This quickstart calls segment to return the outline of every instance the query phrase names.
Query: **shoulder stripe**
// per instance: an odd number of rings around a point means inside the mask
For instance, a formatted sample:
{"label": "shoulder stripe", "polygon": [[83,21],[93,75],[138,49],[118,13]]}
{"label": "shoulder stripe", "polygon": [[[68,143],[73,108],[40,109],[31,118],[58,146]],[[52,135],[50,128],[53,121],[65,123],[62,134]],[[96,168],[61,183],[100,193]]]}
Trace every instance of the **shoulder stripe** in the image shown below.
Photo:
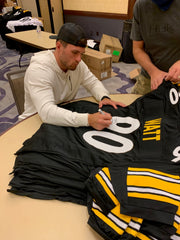
{"label": "shoulder stripe", "polygon": [[157,174],[159,176],[165,176],[171,178],[169,179],[173,179],[180,180],[180,179],[179,175],[175,175],[162,172],[157,170],[146,168],[135,168],[129,167],[128,170],[130,172],[134,172],[134,173],[138,172],[140,173],[145,172]]}
{"label": "shoulder stripe", "polygon": [[[130,227],[138,231],[139,231],[140,227],[141,227],[141,223],[134,222],[131,218],[130,224],[129,222],[129,227]],[[142,221],[141,220],[141,222],[142,222]]]}
{"label": "shoulder stripe", "polygon": [[171,182],[180,184],[180,179],[170,177],[157,174],[147,171],[146,172],[144,171],[128,171],[128,175],[136,175],[145,176],[149,176],[164,180],[168,182]]}
{"label": "shoulder stripe", "polygon": [[176,195],[168,192],[153,188],[143,187],[132,187],[128,186],[128,188],[127,186],[128,192],[133,192],[146,193],[150,193],[159,195],[164,196],[180,201],[180,195]]}
{"label": "shoulder stripe", "polygon": [[112,192],[114,195],[115,193],[115,192],[112,184],[109,179],[103,171],[101,171],[103,170],[99,171],[99,173],[106,183]]}

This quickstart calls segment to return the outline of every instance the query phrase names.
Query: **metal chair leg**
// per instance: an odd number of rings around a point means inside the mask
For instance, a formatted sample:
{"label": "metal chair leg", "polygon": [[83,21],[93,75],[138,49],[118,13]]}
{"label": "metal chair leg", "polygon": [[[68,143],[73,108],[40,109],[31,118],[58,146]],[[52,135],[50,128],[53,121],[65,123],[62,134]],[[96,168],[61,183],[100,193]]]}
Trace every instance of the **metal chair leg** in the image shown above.
{"label": "metal chair leg", "polygon": [[19,66],[21,69],[21,59],[23,55],[24,54],[20,53],[19,62]]}

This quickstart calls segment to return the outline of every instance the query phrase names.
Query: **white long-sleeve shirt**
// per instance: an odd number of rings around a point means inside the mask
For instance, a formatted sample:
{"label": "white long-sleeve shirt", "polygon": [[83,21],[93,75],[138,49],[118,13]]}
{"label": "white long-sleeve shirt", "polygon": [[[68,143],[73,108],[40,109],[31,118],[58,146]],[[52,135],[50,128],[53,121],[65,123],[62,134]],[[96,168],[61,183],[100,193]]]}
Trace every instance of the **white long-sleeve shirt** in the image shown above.
{"label": "white long-sleeve shirt", "polygon": [[97,101],[100,101],[103,96],[108,96],[108,91],[104,87],[102,83],[92,74],[84,62],[82,60],[78,65],[75,71],[68,70],[65,74],[65,72],[61,70],[56,61],[53,51],[49,50],[37,53],[32,57],[30,65],[27,70],[25,76],[24,80],[25,92],[25,110],[23,114],[19,116],[20,120],[25,118],[37,112],[43,122],[63,126],[72,126],[76,127],[81,126],[88,126],[88,113],[84,113],[82,114],[75,112],[70,111],[57,106],[58,103],[69,101],[75,98],[80,85],[82,85],[94,96]]}

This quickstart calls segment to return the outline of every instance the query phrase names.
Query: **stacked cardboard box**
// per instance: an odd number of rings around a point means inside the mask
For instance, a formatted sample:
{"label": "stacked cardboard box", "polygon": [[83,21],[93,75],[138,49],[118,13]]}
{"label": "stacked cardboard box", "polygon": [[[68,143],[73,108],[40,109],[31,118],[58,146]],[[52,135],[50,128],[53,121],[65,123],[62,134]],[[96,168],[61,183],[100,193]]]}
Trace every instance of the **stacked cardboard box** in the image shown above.
{"label": "stacked cardboard box", "polygon": [[99,80],[103,80],[111,77],[112,65],[112,57],[109,55],[89,48],[87,48],[86,47],[85,52],[82,56],[82,60],[84,61],[91,71]]}
{"label": "stacked cardboard box", "polygon": [[140,73],[141,72],[141,68],[137,68],[133,70],[129,73],[129,77],[132,79],[135,79]]}
{"label": "stacked cardboard box", "polygon": [[122,53],[122,51],[123,49],[121,44],[118,38],[113,37],[105,34],[103,34],[101,39],[99,48],[101,52],[105,52],[104,53],[112,55],[112,62],[118,62]]}

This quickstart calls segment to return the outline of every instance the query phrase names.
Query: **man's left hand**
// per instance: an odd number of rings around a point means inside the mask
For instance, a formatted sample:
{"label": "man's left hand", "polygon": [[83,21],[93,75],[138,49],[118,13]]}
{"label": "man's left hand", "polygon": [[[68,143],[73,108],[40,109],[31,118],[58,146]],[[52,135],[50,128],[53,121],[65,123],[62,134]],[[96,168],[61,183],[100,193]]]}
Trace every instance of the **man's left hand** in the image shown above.
{"label": "man's left hand", "polygon": [[99,102],[99,108],[102,108],[103,105],[110,105],[114,107],[116,110],[117,108],[117,106],[125,107],[126,105],[120,102],[117,102],[112,100],[108,98],[105,98]]}
{"label": "man's left hand", "polygon": [[165,80],[169,80],[173,82],[180,82],[180,60],[179,60],[173,64],[170,68],[168,74],[166,76]]}

